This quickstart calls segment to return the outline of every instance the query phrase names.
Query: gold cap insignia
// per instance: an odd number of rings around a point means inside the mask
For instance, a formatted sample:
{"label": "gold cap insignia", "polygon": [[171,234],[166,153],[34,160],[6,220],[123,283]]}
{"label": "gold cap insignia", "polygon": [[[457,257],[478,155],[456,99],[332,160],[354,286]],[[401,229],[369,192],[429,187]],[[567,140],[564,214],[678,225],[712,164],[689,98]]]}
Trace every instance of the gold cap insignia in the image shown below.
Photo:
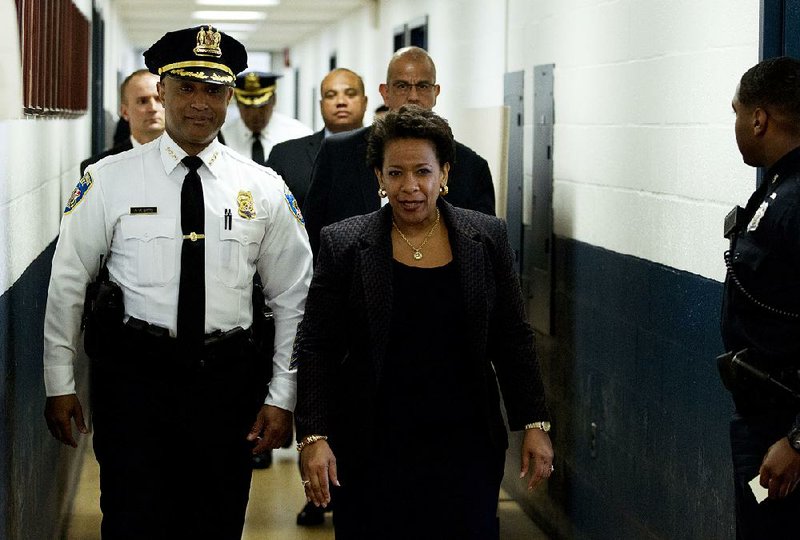
{"label": "gold cap insignia", "polygon": [[257,73],[250,72],[246,75],[244,79],[245,90],[249,92],[256,91],[261,88],[260,83],[260,78]]}
{"label": "gold cap insignia", "polygon": [[205,30],[202,25],[197,35],[197,45],[193,50],[194,53],[199,56],[212,56],[217,58],[221,57],[222,53],[220,46],[221,38],[221,34],[212,27],[208,25]]}
{"label": "gold cap insignia", "polygon": [[250,220],[255,218],[256,214],[253,197],[251,191],[239,191],[237,196],[238,212],[242,218]]}

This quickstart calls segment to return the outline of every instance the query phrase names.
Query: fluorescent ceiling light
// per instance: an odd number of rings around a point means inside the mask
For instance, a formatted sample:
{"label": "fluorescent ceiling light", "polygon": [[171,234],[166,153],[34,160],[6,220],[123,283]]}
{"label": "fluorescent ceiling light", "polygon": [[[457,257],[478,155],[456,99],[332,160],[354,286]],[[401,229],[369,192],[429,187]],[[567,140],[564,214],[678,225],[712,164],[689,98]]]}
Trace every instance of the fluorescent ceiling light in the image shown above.
{"label": "fluorescent ceiling light", "polygon": [[196,11],[192,13],[192,18],[209,21],[250,21],[263,20],[267,17],[266,13],[254,11]]}
{"label": "fluorescent ceiling light", "polygon": [[224,22],[219,24],[214,25],[214,29],[215,28],[229,34],[233,32],[254,32],[257,28],[257,24],[251,23],[238,23]]}
{"label": "fluorescent ceiling light", "polygon": [[224,7],[258,7],[275,6],[280,4],[280,0],[196,0],[197,5],[219,6]]}
{"label": "fluorescent ceiling light", "polygon": [[249,37],[250,33],[230,32],[226,32],[227,35],[241,42],[246,41],[247,37]]}

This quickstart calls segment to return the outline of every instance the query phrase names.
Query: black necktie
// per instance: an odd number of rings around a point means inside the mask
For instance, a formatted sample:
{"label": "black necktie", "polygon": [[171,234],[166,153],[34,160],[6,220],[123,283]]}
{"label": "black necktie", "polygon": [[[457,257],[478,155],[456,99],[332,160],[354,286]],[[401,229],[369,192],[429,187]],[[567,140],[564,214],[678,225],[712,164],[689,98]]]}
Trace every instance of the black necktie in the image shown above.
{"label": "black necktie", "polygon": [[181,224],[183,236],[178,306],[177,337],[188,352],[195,354],[199,353],[204,341],[205,327],[205,282],[204,239],[204,201],[202,183],[197,171],[204,164],[198,156],[187,156],[181,161],[189,170],[184,179],[181,192]]}
{"label": "black necktie", "polygon": [[260,132],[253,134],[252,153],[252,160],[259,164],[263,166],[265,163],[264,149],[262,144],[260,140]]}

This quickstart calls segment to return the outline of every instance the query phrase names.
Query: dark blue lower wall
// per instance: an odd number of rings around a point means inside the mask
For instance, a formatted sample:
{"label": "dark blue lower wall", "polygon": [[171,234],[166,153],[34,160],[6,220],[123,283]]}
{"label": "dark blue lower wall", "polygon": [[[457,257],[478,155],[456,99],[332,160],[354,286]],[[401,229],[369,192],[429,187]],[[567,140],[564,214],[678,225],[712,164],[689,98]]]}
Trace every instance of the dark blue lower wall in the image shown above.
{"label": "dark blue lower wall", "polygon": [[[555,474],[546,487],[527,494],[516,481],[503,484],[539,522],[545,523],[554,537],[607,539],[611,538],[712,539],[733,538],[733,501],[728,426],[733,403],[718,379],[714,357],[722,352],[718,323],[722,288],[719,282],[568,239],[557,238],[554,260],[554,320],[552,336],[539,335],[537,344],[554,419]],[[507,478],[518,472],[519,450],[515,439],[507,465]]]}
{"label": "dark blue lower wall", "polygon": [[43,324],[50,270],[55,244],[54,242],[31,264],[13,286],[0,297],[0,395],[0,537],[12,540],[32,538],[42,539],[57,538],[63,523],[64,513],[74,486],[79,463],[79,451],[61,446],[49,435],[43,415],[45,400],[42,370]]}

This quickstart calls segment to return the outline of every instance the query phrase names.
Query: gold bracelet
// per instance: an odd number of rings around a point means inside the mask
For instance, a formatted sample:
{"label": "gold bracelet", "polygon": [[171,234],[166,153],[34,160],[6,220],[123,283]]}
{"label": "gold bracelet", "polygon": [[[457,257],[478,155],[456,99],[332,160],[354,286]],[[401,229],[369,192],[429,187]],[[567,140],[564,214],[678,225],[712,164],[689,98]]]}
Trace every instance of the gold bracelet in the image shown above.
{"label": "gold bracelet", "polygon": [[534,429],[540,429],[546,433],[550,431],[551,425],[549,421],[540,421],[527,424],[524,427],[525,430]]}
{"label": "gold bracelet", "polygon": [[318,441],[323,440],[327,441],[328,437],[323,435],[318,435],[309,435],[303,438],[296,446],[298,453],[302,451],[305,447]]}

